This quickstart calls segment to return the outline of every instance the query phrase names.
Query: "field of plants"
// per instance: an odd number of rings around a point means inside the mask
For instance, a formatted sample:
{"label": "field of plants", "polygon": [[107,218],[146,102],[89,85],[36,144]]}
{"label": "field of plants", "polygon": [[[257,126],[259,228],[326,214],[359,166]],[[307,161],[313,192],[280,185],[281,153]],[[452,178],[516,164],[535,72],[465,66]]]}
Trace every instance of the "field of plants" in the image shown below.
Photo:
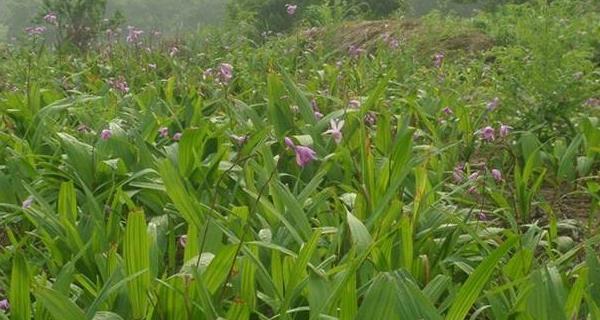
{"label": "field of plants", "polygon": [[171,37],[133,26],[116,28],[113,20],[98,20],[96,33],[66,33],[60,12],[48,12],[17,41],[0,45],[0,319],[342,319],[596,319],[600,319],[600,8],[597,1],[557,0],[503,6],[467,19],[435,12],[420,18],[389,18],[385,20],[336,20],[336,6],[310,7],[291,4],[277,8],[296,22],[291,32],[249,32],[250,26],[241,22],[235,28]]}

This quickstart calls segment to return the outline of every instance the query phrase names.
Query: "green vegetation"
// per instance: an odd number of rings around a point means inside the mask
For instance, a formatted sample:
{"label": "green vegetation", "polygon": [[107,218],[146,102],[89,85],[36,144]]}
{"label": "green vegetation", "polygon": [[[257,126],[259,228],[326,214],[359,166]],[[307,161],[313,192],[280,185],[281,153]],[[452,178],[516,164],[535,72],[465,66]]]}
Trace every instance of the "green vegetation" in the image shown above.
{"label": "green vegetation", "polygon": [[71,2],[92,16],[79,34],[73,23],[79,16],[66,17],[66,2],[49,1],[21,41],[0,45],[0,319],[569,319],[600,319],[600,9],[595,1],[554,0],[498,7],[468,19],[434,12],[421,18],[360,19],[379,15],[347,1],[316,4],[279,2],[268,13],[285,19],[287,34],[270,33],[259,25],[260,7],[231,8],[227,30],[201,32],[170,37],[137,26],[118,25],[122,19],[93,1]]}

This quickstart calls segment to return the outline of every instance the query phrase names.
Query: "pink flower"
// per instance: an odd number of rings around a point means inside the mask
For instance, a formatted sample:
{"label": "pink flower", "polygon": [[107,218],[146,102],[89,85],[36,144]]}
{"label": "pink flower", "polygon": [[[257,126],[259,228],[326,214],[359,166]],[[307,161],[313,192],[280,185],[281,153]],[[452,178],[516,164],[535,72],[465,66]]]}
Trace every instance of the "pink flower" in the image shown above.
{"label": "pink flower", "polygon": [[10,309],[10,305],[8,300],[7,299],[4,299],[0,300],[0,310],[8,311],[6,310]]}
{"label": "pink flower", "polygon": [[479,173],[480,172],[476,171],[475,172],[470,175],[469,175],[468,179],[471,181],[473,181],[477,180],[478,176],[479,178]]}
{"label": "pink flower", "polygon": [[448,106],[444,108],[443,111],[447,116],[450,116],[454,114],[453,110],[449,107]]}
{"label": "pink flower", "polygon": [[221,63],[219,67],[219,77],[222,83],[228,83],[233,77],[233,66],[227,63]]}
{"label": "pink flower", "polygon": [[585,106],[592,107],[599,107],[600,105],[600,98],[588,98],[585,103],[584,102]]}
{"label": "pink flower", "polygon": [[492,127],[488,126],[480,130],[481,138],[489,142],[489,141],[493,141],[495,138],[495,131]]}
{"label": "pink flower", "polygon": [[371,126],[371,127],[375,125],[377,121],[377,115],[375,112],[371,111],[368,111],[364,118],[364,122],[367,126]]}
{"label": "pink flower", "polygon": [[457,183],[461,182],[464,178],[465,173],[464,172],[464,165],[460,164],[457,164],[454,169],[453,172],[453,178],[456,183]]}
{"label": "pink flower", "polygon": [[23,209],[27,209],[31,207],[33,203],[34,199],[31,196],[22,202],[22,207]]}
{"label": "pink flower", "polygon": [[332,137],[334,141],[338,144],[342,141],[343,136],[342,135],[341,129],[343,128],[344,124],[344,120],[332,120],[334,119],[330,120],[330,129],[325,132],[325,134],[331,134]]}
{"label": "pink flower", "polygon": [[436,68],[440,68],[442,65],[445,57],[444,53],[438,53],[434,55],[434,65]]}
{"label": "pink flower", "polygon": [[493,169],[491,172],[491,173],[493,177],[497,182],[501,182],[503,180],[501,172],[497,169]]}
{"label": "pink flower", "polygon": [[159,134],[161,138],[167,138],[169,135],[168,128],[166,127],[162,127],[158,130],[159,132]]}
{"label": "pink flower", "polygon": [[356,58],[363,54],[365,50],[359,47],[360,46],[351,45],[348,49],[349,56],[353,58]]}
{"label": "pink flower", "polygon": [[509,135],[511,128],[510,126],[502,124],[500,127],[499,132],[500,137],[505,137]]}
{"label": "pink flower", "polygon": [[174,47],[171,47],[169,51],[169,55],[170,57],[174,57],[179,51],[179,50],[176,46],[172,46]]}
{"label": "pink flower", "polygon": [[102,130],[100,135],[101,139],[106,141],[112,137],[112,131],[108,129],[103,129],[105,130]]}
{"label": "pink flower", "polygon": [[284,137],[284,141],[287,146],[295,152],[296,156],[296,162],[300,167],[304,167],[312,161],[316,159],[316,152],[309,147],[300,145],[296,146],[293,142],[289,137]]}
{"label": "pink flower", "polygon": [[482,221],[487,221],[488,219],[487,215],[482,211],[480,211],[478,215],[478,219]]}
{"label": "pink flower", "polygon": [[40,35],[46,32],[47,30],[47,28],[42,26],[37,26],[39,27],[27,27],[25,30],[25,32],[27,32],[29,36],[33,36]]}
{"label": "pink flower", "polygon": [[116,79],[117,80],[113,79],[108,80],[109,85],[114,89],[122,93],[123,94],[125,94],[129,92],[129,88],[127,83],[125,79],[121,76],[120,77]]}
{"label": "pink flower", "polygon": [[53,13],[47,13],[43,18],[46,22],[53,25],[57,25],[57,15]]}
{"label": "pink flower", "polygon": [[285,5],[288,15],[293,15],[295,14],[297,9],[297,5],[287,4]]}
{"label": "pink flower", "polygon": [[498,97],[494,97],[487,105],[487,109],[488,111],[492,111],[498,107],[500,103],[500,99]]}
{"label": "pink flower", "polygon": [[126,38],[126,41],[130,43],[137,43],[139,42],[142,35],[143,35],[144,31],[135,27],[131,26],[128,26],[128,34]]}
{"label": "pink flower", "polygon": [[182,136],[182,133],[178,132],[173,135],[173,140],[176,141],[180,141]]}

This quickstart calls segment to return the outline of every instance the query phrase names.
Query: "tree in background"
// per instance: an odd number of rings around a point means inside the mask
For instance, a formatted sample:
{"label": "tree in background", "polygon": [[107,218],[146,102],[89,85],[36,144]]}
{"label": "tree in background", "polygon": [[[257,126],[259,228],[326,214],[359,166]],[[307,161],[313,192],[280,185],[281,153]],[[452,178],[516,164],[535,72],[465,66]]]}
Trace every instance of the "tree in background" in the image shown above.
{"label": "tree in background", "polygon": [[[47,22],[56,26],[57,40],[60,47],[73,45],[79,49],[85,49],[91,45],[99,33],[118,25],[123,22],[123,18],[118,11],[109,19],[105,18],[107,4],[107,0],[43,0],[42,12],[43,18]],[[56,19],[47,19],[49,15],[54,16]]]}

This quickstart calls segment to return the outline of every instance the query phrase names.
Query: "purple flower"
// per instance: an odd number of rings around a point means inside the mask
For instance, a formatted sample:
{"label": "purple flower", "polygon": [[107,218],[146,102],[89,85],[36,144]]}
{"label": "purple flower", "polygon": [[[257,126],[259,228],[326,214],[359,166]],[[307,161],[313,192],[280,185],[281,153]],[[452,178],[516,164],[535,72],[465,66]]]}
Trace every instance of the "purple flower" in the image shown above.
{"label": "purple flower", "polygon": [[488,111],[492,111],[494,110],[498,107],[500,103],[500,99],[498,97],[494,97],[490,102],[489,101],[487,105],[487,109]]}
{"label": "purple flower", "polygon": [[304,167],[312,161],[316,159],[316,152],[309,147],[300,145],[296,146],[293,142],[289,137],[284,137],[284,141],[287,146],[295,152],[296,156],[296,162],[300,167]]}
{"label": "purple flower", "polygon": [[288,15],[293,15],[295,14],[297,9],[297,5],[287,4],[285,5]]}
{"label": "purple flower", "polygon": [[309,164],[312,160],[316,159],[316,152],[310,148],[305,146],[296,146],[295,150],[296,154],[296,160],[297,164],[301,167],[304,167]]}
{"label": "purple flower", "polygon": [[173,135],[173,140],[176,141],[180,141],[182,136],[182,133],[178,132]]}
{"label": "purple flower", "polygon": [[57,25],[57,15],[53,13],[47,13],[43,18],[46,22],[53,25]]}
{"label": "purple flower", "polygon": [[138,28],[132,26],[128,26],[128,34],[126,38],[126,41],[130,43],[138,43],[140,39],[144,32],[144,31]]}
{"label": "purple flower", "polygon": [[356,58],[363,54],[365,50],[358,46],[352,45],[348,48],[348,53],[350,57],[355,58]]}
{"label": "purple flower", "polygon": [[129,88],[127,83],[125,79],[121,76],[120,77],[116,79],[117,80],[113,79],[108,80],[109,85],[115,90],[119,91],[123,94],[125,94],[129,92]]}
{"label": "purple flower", "polygon": [[586,100],[585,105],[585,106],[592,107],[599,107],[600,105],[600,98],[590,98]]}
{"label": "purple flower", "polygon": [[314,114],[316,120],[318,120],[322,119],[324,115],[320,112],[319,111],[315,111]]}
{"label": "purple flower", "polygon": [[364,118],[364,123],[368,126],[373,126],[376,124],[377,120],[377,115],[375,112],[371,111],[368,111]]}
{"label": "purple flower", "polygon": [[475,172],[470,175],[469,175],[468,179],[471,181],[473,181],[477,180],[478,176],[479,178],[479,173],[480,172],[476,171]]}
{"label": "purple flower", "polygon": [[0,300],[0,310],[2,310],[7,311],[10,307],[9,301],[7,299],[4,299]]}
{"label": "purple flower", "polygon": [[480,211],[478,215],[478,219],[482,221],[487,221],[488,219],[486,214],[482,211]]}
{"label": "purple flower", "polygon": [[450,116],[454,114],[453,110],[450,107],[446,106],[443,110],[444,113],[448,116]]}
{"label": "purple flower", "polygon": [[361,102],[358,100],[354,99],[349,101],[348,106],[352,109],[359,109],[361,105]]}
{"label": "purple flower", "polygon": [[444,53],[438,53],[434,55],[434,65],[436,68],[440,68],[442,65],[445,57]]}
{"label": "purple flower", "polygon": [[489,142],[489,141],[493,141],[495,138],[495,131],[492,127],[488,126],[480,130],[480,134],[482,139]]}
{"label": "purple flower", "polygon": [[161,138],[167,138],[169,135],[169,131],[167,127],[162,127],[158,130],[159,132],[159,134]]}
{"label": "purple flower", "polygon": [[35,27],[27,27],[25,30],[25,32],[27,32],[29,36],[33,36],[40,35],[46,32],[47,30],[47,28],[42,26],[39,26]]}
{"label": "purple flower", "polygon": [[176,46],[172,46],[174,47],[171,47],[169,51],[169,55],[170,57],[174,57],[179,51],[179,50]]}
{"label": "purple flower", "polygon": [[457,164],[454,169],[453,172],[453,178],[456,183],[457,183],[461,182],[464,178],[465,174],[464,171],[464,165],[462,164]]}
{"label": "purple flower", "polygon": [[22,207],[23,209],[27,209],[31,207],[34,201],[33,197],[31,196],[22,202]]}
{"label": "purple flower", "polygon": [[499,133],[500,137],[505,137],[509,135],[511,128],[510,126],[503,124],[500,126]]}
{"label": "purple flower", "polygon": [[296,146],[295,145],[291,139],[292,138],[286,137],[285,136],[284,141],[287,146],[288,147],[293,150],[294,150]]}
{"label": "purple flower", "polygon": [[327,134],[331,134],[332,137],[336,144],[339,144],[343,138],[341,130],[343,128],[344,124],[344,120],[332,120],[334,119],[330,120],[330,126],[331,128],[324,133]]}
{"label": "purple flower", "polygon": [[501,182],[503,180],[501,172],[497,169],[492,169],[491,173],[493,177],[497,182]]}
{"label": "purple flower", "polygon": [[220,79],[222,83],[228,83],[233,77],[233,66],[227,63],[223,63],[219,65],[219,79]]}
{"label": "purple flower", "polygon": [[100,135],[101,139],[106,141],[106,140],[110,139],[112,135],[112,131],[109,129],[106,129],[102,130]]}

